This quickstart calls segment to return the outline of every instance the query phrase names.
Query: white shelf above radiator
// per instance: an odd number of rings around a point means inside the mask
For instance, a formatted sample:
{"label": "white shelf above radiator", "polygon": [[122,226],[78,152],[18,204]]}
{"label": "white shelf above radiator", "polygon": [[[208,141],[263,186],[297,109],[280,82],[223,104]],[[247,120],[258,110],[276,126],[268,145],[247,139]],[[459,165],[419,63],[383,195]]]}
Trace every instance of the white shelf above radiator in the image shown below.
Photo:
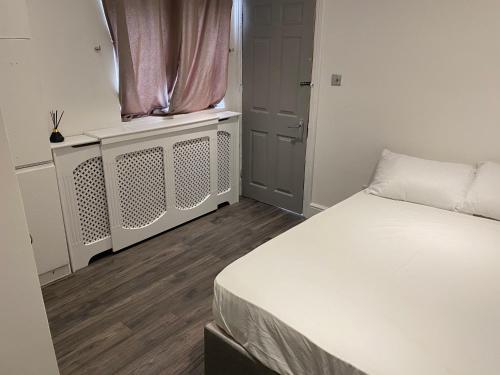
{"label": "white shelf above radiator", "polygon": [[65,138],[64,142],[58,143],[51,143],[51,148],[52,150],[59,149],[67,147],[71,147],[80,146],[86,145],[98,142],[100,141],[96,138],[85,135],[76,135],[78,136],[73,136],[65,137]]}
{"label": "white shelf above radiator", "polygon": [[89,131],[85,132],[85,135],[99,139],[102,144],[106,144],[127,141],[139,138],[157,136],[176,131],[185,130],[189,130],[215,124],[222,120],[240,116],[240,113],[227,111],[221,112],[201,112],[183,115],[177,115],[170,117],[149,117],[122,123],[117,126]]}

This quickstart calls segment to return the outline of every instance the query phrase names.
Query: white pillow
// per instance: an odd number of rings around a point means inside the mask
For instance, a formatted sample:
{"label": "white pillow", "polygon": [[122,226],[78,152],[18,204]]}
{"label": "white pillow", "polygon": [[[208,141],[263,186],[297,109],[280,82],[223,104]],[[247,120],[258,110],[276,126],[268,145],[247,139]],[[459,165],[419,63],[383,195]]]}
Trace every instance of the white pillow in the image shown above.
{"label": "white pillow", "polygon": [[463,206],[467,191],[473,180],[475,173],[475,168],[469,165],[434,161],[422,159],[394,153],[384,149],[373,180],[367,191],[372,194],[388,198],[416,203],[449,210],[456,210]]}
{"label": "white pillow", "polygon": [[468,192],[462,211],[471,214],[490,218],[500,220],[500,164],[489,162],[480,163],[476,176],[470,189]]}

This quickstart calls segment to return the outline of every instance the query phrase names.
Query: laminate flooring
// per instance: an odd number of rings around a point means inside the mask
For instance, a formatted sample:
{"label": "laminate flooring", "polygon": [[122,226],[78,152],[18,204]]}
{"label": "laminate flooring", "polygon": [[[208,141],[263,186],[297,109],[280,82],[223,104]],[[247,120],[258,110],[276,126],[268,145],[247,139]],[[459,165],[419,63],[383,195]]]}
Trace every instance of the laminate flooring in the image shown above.
{"label": "laminate flooring", "polygon": [[242,197],[240,203],[223,207],[216,211],[115,254],[98,259],[89,266],[64,279],[43,288],[43,294],[61,375],[89,374],[96,375],[121,374],[164,374],[169,375],[186,374],[203,375],[203,326],[212,319],[211,308],[214,277],[227,265],[272,238],[300,223],[303,218],[277,208]]}

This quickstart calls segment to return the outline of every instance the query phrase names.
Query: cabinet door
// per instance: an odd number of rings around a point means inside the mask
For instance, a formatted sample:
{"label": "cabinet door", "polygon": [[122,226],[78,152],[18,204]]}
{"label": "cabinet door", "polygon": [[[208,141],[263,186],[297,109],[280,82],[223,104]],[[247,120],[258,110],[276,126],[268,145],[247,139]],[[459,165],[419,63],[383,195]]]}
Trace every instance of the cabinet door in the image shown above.
{"label": "cabinet door", "polygon": [[25,0],[0,0],[0,39],[4,39],[8,38],[11,39],[30,38],[30,34],[29,21],[27,7]]}
{"label": "cabinet door", "polygon": [[42,296],[37,278],[32,249],[29,243],[28,230],[18,185],[9,153],[9,148],[3,123],[0,112],[0,174],[1,178],[0,213],[0,273],[1,277],[0,288],[1,303],[0,314],[1,347],[0,352],[0,373],[12,375],[17,374],[59,374],[56,358],[51,338]]}
{"label": "cabinet door", "polygon": [[49,115],[42,112],[40,100],[42,96],[37,73],[36,62],[31,54],[32,42],[28,40],[0,40],[0,106],[15,166],[19,167],[51,160],[51,156],[49,140],[50,132]]}
{"label": "cabinet door", "polygon": [[69,264],[69,259],[67,247],[63,220],[59,198],[55,168],[53,164],[49,164],[42,166],[27,168],[17,171],[17,175],[21,190],[28,226],[33,243],[32,244],[34,250],[36,263],[39,275],[52,271]]}

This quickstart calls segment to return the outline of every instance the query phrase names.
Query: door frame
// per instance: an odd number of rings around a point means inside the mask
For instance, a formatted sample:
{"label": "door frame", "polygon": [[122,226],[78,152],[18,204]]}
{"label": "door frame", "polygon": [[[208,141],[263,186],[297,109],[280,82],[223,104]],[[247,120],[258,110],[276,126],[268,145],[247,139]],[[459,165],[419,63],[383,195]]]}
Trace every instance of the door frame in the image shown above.
{"label": "door frame", "polygon": [[[325,23],[325,15],[323,11],[326,0],[316,0],[314,31],[313,63],[312,74],[312,82],[309,109],[309,114],[306,145],[303,198],[303,216],[308,218],[328,208],[323,206],[313,203],[312,199],[314,170],[314,162],[316,141],[319,98],[322,70],[322,51],[320,47]],[[235,44],[232,48],[232,52],[238,53],[238,73],[240,92],[237,111],[242,111],[243,77],[242,71],[243,31],[242,25],[243,15],[243,0],[233,0],[233,15],[237,15],[237,19],[233,19],[231,32],[233,32]],[[242,129],[240,129],[240,192],[242,187],[242,176],[241,172],[243,156],[242,149]]]}
{"label": "door frame", "polygon": [[316,140],[319,105],[319,96],[323,66],[322,62],[323,52],[321,48],[321,43],[324,30],[326,16],[324,10],[326,0],[316,0],[316,12],[314,36],[313,64],[312,75],[312,81],[309,116],[308,134],[307,138],[304,182],[303,215],[308,218],[326,209],[326,207],[315,204],[312,200],[314,171],[314,164]]}

